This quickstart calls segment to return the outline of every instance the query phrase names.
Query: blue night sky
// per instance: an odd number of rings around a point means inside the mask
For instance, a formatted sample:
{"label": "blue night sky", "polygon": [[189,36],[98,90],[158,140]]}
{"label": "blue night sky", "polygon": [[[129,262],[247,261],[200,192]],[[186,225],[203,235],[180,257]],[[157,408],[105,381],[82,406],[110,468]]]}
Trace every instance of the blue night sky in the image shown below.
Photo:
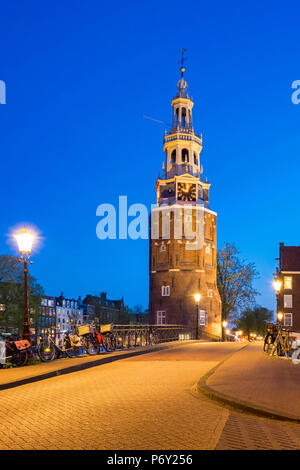
{"label": "blue night sky", "polygon": [[242,257],[256,263],[260,276],[255,285],[262,294],[257,300],[263,306],[274,308],[274,296],[270,285],[280,242],[299,245],[300,105],[291,104],[292,82],[300,78],[299,59],[299,2],[272,2],[134,1],[28,1],[1,2],[0,34],[1,52],[0,77],[7,85],[7,105],[0,105],[1,205],[0,232],[0,253],[17,253],[7,234],[24,222],[39,229],[41,240],[35,251],[31,270],[49,295],[81,296],[106,290],[110,299],[124,297],[126,305],[148,304],[148,240],[118,240],[100,241],[96,236],[96,207],[102,203],[117,204],[119,195],[128,195],[128,203],[155,204],[155,182],[164,157],[162,146],[164,126],[141,117],[145,114],[167,122],[171,120],[171,103],[179,77],[178,62],[182,46],[187,49],[186,79],[195,102],[193,119],[196,132],[203,133],[202,161],[205,175],[212,184],[210,208],[218,212],[218,248],[226,241],[233,242],[240,248]]}

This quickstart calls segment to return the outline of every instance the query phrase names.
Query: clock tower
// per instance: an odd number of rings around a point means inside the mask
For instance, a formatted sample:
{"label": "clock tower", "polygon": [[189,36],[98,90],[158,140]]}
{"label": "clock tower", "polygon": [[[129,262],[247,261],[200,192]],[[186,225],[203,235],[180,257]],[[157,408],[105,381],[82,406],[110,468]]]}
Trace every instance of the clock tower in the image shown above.
{"label": "clock tower", "polygon": [[217,214],[209,208],[209,197],[210,183],[202,178],[203,170],[201,163],[202,135],[198,135],[194,132],[192,113],[194,103],[187,92],[188,86],[184,78],[183,60],[182,59],[181,77],[177,84],[178,92],[171,102],[173,110],[172,127],[164,136],[163,149],[165,153],[165,161],[163,165],[163,176],[156,181],[157,205],[151,213],[150,260],[149,259],[150,281],[150,291],[149,306],[150,324],[173,324],[184,325],[191,329],[193,338],[216,339],[222,337],[221,316],[221,302],[217,286],[217,248],[216,244],[217,222]]}

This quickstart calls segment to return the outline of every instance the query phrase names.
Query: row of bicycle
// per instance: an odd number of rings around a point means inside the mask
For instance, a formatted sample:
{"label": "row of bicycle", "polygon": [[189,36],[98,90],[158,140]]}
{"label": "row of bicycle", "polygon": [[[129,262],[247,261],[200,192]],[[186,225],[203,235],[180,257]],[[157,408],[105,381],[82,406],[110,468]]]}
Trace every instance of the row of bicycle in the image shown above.
{"label": "row of bicycle", "polygon": [[28,361],[29,357],[37,357],[44,362],[49,362],[59,358],[66,357],[72,358],[87,354],[92,355],[98,354],[103,351],[110,352],[120,349],[155,344],[157,341],[155,332],[150,330],[141,332],[127,330],[129,331],[121,333],[113,332],[113,324],[101,326],[98,331],[94,325],[85,325],[78,327],[74,326],[72,332],[65,330],[60,330],[54,337],[48,333],[41,335],[36,343],[31,343],[27,340],[14,340],[10,338],[10,334],[2,333],[2,337],[5,338],[4,354],[0,355],[0,366],[9,364],[13,367],[19,367],[25,365]]}
{"label": "row of bicycle", "polygon": [[285,356],[291,358],[294,364],[300,364],[300,337],[299,333],[293,331],[289,328],[284,326],[280,323],[272,323],[268,322],[266,328],[266,334],[264,340],[264,352],[272,356]]}

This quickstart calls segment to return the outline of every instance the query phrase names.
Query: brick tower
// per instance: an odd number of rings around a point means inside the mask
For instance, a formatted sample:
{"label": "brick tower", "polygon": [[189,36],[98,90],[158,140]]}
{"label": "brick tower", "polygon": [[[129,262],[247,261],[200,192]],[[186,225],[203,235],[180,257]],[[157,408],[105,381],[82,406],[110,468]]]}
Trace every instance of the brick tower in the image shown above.
{"label": "brick tower", "polygon": [[[181,66],[181,78],[177,84],[178,92],[172,101],[173,113],[173,127],[164,135],[165,162],[163,166],[164,175],[156,181],[157,197],[157,207],[152,209],[151,216],[150,256],[149,264],[150,276],[150,294],[149,311],[151,324],[180,324],[191,328],[194,337],[202,338],[221,337],[221,303],[217,285],[217,248],[216,244],[217,222],[217,214],[209,209],[209,196],[210,184],[202,179],[203,170],[199,160],[202,147],[202,137],[194,132],[192,116],[193,102],[187,92],[187,84],[184,78],[185,69]],[[197,303],[197,294],[201,296]]]}

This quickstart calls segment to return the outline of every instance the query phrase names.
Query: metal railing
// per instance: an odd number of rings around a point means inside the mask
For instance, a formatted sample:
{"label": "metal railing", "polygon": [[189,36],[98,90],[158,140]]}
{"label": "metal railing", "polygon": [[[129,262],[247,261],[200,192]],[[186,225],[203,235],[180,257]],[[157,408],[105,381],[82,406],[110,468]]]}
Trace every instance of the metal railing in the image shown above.
{"label": "metal railing", "polygon": [[[195,340],[196,338],[196,328],[176,324],[156,325],[141,324],[123,325],[116,325],[112,324],[112,332],[116,337],[116,342],[119,347],[134,346],[145,346],[151,344],[166,343],[164,342]],[[199,330],[200,334],[200,339],[207,341],[221,341],[221,337]]]}

